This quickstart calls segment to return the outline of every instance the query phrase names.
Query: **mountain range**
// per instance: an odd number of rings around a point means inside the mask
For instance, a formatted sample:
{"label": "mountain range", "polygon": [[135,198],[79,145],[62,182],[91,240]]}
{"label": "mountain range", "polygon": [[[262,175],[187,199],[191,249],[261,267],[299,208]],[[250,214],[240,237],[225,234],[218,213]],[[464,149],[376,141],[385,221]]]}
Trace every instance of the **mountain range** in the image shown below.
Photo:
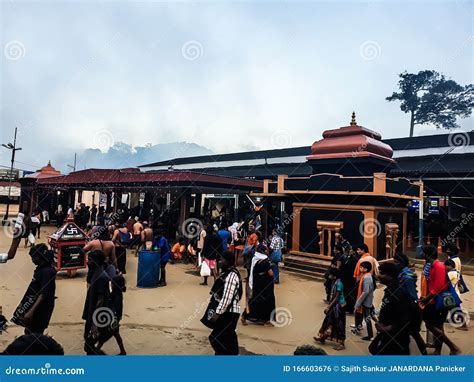
{"label": "mountain range", "polygon": [[[142,146],[134,146],[121,142],[117,142],[105,152],[98,149],[87,149],[77,152],[76,170],[82,170],[88,168],[128,168],[155,162],[182,157],[205,155],[213,154],[212,150],[194,143],[182,142],[177,142],[153,145],[149,144]],[[66,155],[62,154],[54,158],[52,161],[53,166],[64,173],[70,172],[71,168],[67,165],[73,165],[74,153]]]}

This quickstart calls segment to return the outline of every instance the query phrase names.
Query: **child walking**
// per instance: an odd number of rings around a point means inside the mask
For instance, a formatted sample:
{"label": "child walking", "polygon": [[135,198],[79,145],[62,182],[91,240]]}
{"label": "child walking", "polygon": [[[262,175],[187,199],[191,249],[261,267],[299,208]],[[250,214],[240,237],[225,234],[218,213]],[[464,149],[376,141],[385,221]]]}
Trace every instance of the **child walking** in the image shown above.
{"label": "child walking", "polygon": [[373,310],[373,298],[375,287],[373,278],[371,274],[372,268],[372,263],[364,261],[360,265],[360,270],[361,276],[358,289],[358,295],[355,306],[355,326],[352,330],[352,334],[359,335],[362,329],[362,322],[365,321],[367,328],[367,336],[362,337],[362,340],[371,341],[373,336],[373,330],[371,318]]}
{"label": "child walking", "polygon": [[323,344],[328,339],[337,343],[334,349],[339,351],[345,349],[345,339],[346,313],[345,308],[346,304],[344,294],[344,290],[341,278],[340,270],[336,268],[330,268],[328,271],[328,279],[333,281],[330,296],[330,302],[327,308],[324,310],[325,316],[317,337],[314,337],[314,340]]}

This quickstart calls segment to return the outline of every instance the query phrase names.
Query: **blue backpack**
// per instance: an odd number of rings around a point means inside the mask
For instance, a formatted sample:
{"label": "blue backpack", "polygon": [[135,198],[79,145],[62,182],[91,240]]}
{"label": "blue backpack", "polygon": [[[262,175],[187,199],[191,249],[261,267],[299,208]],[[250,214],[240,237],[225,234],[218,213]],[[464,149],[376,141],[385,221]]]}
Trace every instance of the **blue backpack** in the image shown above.
{"label": "blue backpack", "polygon": [[132,240],[132,236],[130,232],[126,232],[126,233],[119,230],[119,234],[120,242],[123,244],[130,244]]}

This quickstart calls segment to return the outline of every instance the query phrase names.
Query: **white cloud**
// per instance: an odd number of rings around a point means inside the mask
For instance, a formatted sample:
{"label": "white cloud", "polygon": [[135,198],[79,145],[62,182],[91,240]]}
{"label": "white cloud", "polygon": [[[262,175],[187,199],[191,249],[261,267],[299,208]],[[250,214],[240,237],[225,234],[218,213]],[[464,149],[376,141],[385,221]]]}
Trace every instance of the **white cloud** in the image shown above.
{"label": "white cloud", "polygon": [[[96,131],[109,131],[113,142],[123,141],[133,145],[182,141],[194,142],[218,152],[240,151],[249,147],[272,148],[285,143],[293,146],[308,145],[321,137],[322,131],[348,124],[352,110],[357,112],[359,123],[382,133],[385,138],[403,136],[408,133],[408,116],[401,112],[397,104],[385,102],[384,98],[396,89],[397,74],[406,69],[413,71],[440,67],[461,83],[472,81],[469,69],[472,62],[469,46],[461,43],[467,35],[471,36],[469,10],[466,4],[450,5],[445,30],[434,29],[432,21],[448,11],[445,4],[414,5],[412,16],[396,5],[384,4],[368,7],[364,4],[301,3],[297,4],[179,3],[102,3],[26,4],[14,2],[1,5],[4,12],[3,41],[19,40],[26,46],[26,54],[21,60],[6,62],[1,69],[1,108],[2,137],[16,125],[20,127],[20,139],[26,150],[20,154],[25,161],[42,163],[54,152],[93,147]],[[362,60],[359,50],[363,41],[376,41],[381,47],[380,55],[373,61]],[[188,41],[198,41],[203,49],[200,58],[192,61],[183,58],[181,48]],[[465,129],[473,129],[471,119],[460,121]],[[456,60],[446,60],[445,53],[455,54]],[[5,163],[5,153],[0,152],[0,160]],[[344,21],[358,19],[357,25]],[[393,20],[389,29],[386,20]]]}

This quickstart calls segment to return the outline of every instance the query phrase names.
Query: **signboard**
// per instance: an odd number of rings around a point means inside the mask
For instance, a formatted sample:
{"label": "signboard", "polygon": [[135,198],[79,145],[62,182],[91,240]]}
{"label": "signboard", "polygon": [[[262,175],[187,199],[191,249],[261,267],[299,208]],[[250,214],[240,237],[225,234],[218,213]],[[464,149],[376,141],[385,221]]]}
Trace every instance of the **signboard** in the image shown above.
{"label": "signboard", "polygon": [[99,206],[105,206],[107,203],[107,194],[105,193],[100,193],[99,204]]}
{"label": "signboard", "polygon": [[4,181],[8,181],[12,180],[15,181],[19,179],[19,170],[16,170],[10,171],[10,169],[0,169],[0,180]]}
{"label": "signboard", "polygon": [[415,212],[419,210],[419,204],[420,206],[419,200],[413,200],[409,202],[407,206],[409,211],[411,211]]}
{"label": "signboard", "polygon": [[75,224],[71,222],[67,222],[66,225],[58,229],[55,233],[50,236],[52,240],[59,240],[63,241],[70,240],[83,240],[87,239],[83,231]]}
{"label": "signboard", "polygon": [[439,214],[439,203],[438,199],[430,199],[429,204],[428,213],[431,214],[435,215]]}
{"label": "signboard", "polygon": [[61,264],[57,264],[62,268],[67,268],[82,267],[84,264],[84,254],[82,251],[83,246],[63,246],[61,249]]}
{"label": "signboard", "polygon": [[15,197],[20,197],[21,190],[20,187],[12,186],[0,186],[0,196],[8,196],[9,194],[9,190],[11,187],[10,193],[10,197],[14,198]]}
{"label": "signboard", "polygon": [[228,199],[233,199],[235,198],[234,194],[205,194],[205,197],[208,198]]}

